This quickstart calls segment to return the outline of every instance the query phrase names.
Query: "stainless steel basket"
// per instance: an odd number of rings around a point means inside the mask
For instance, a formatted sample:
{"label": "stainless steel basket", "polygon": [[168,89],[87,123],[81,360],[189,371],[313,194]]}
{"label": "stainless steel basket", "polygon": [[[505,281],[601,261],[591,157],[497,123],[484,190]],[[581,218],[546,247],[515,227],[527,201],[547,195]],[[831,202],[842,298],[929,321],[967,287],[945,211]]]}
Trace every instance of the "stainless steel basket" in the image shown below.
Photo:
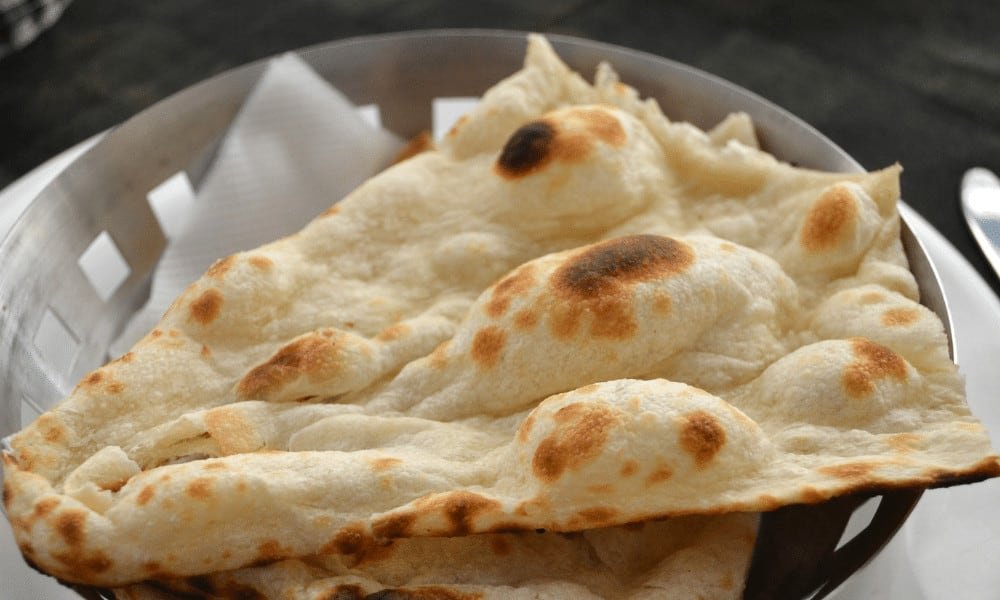
{"label": "stainless steel basket", "polygon": [[[148,296],[151,274],[167,242],[146,194],[177,172],[186,172],[196,187],[212,158],[214,149],[266,65],[263,60],[214,77],[162,101],[116,128],[65,170],[30,206],[0,247],[0,438],[17,430],[39,410],[51,406],[78,377],[106,361],[108,345]],[[301,50],[301,56],[356,104],[378,104],[383,125],[406,138],[430,127],[434,98],[476,96],[521,66],[525,45],[524,33],[474,30],[449,30],[405,33],[350,39]],[[821,170],[855,172],[862,167],[812,127],[760,97],[716,77],[663,58],[610,45],[560,36],[549,36],[556,50],[572,68],[589,75],[600,61],[610,61],[625,81],[659,102],[668,117],[709,128],[733,110],[752,115],[763,147],[780,158]],[[789,507],[764,515],[744,598],[822,598],[882,549],[920,497],[919,489],[882,495],[870,525],[837,549],[851,515],[867,498],[849,497],[813,506]],[[127,275],[108,298],[94,287],[79,265],[79,258],[97,240],[109,236],[127,264]],[[938,280],[920,244],[904,224],[903,241],[925,305],[937,312],[951,332],[948,312]],[[54,329],[66,342],[58,358],[38,347],[39,330]],[[82,590],[87,596],[100,597],[100,590]]]}

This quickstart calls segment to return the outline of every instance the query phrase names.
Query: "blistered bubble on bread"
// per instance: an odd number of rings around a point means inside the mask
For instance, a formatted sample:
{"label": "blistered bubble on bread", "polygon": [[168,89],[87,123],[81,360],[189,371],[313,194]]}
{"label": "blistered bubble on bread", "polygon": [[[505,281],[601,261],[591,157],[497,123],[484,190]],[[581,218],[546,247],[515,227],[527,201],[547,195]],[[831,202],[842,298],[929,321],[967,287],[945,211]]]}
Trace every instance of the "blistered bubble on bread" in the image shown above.
{"label": "blistered bubble on bread", "polygon": [[188,594],[278,597],[292,585],[319,597],[361,597],[385,589],[450,597],[593,596],[738,598],[754,538],[753,513],[847,494],[968,483],[1000,473],[984,427],[969,413],[940,319],[919,303],[899,237],[899,167],[858,174],[823,173],[789,166],[760,150],[746,115],[729,118],[710,133],[670,120],[603,65],[593,86],[567,69],[541,38],[532,36],[524,69],[495,86],[439,143],[375,176],[293,236],[221,260],[179,296],[160,323],[128,353],[84,377],[66,400],[14,437],[4,458],[4,502],[17,542],[33,565],[66,581],[122,587],[125,597],[140,598],[154,588]]}

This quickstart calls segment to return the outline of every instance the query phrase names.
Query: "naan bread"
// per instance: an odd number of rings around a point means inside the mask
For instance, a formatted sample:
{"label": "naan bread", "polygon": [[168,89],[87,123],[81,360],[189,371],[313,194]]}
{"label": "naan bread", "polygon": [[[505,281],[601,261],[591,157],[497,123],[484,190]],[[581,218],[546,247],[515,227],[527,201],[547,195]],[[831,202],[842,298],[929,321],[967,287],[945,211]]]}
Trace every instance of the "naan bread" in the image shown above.
{"label": "naan bread", "polygon": [[740,513],[712,517],[692,516],[627,526],[589,530],[570,534],[526,532],[483,534],[446,538],[405,538],[388,546],[374,545],[348,553],[281,561],[264,566],[183,579],[144,583],[114,590],[120,600],[154,600],[166,598],[277,598],[291,600],[534,600],[622,598],[632,600],[689,600],[693,598],[737,600],[741,596],[743,580],[755,538],[757,516]]}
{"label": "naan bread", "polygon": [[[677,516],[760,511],[857,492],[948,485],[996,476],[1000,466],[982,425],[969,413],[940,321],[921,304],[899,240],[898,167],[856,176],[794,168],[757,149],[748,118],[734,115],[709,135],[687,124],[671,122],[603,65],[592,86],[562,64],[542,38],[532,37],[524,69],[494,87],[433,151],[423,152],[374,177],[295,235],[220,261],[180,296],[153,331],[122,357],[86,376],[67,399],[16,436],[5,462],[4,499],[17,541],[28,560],[63,580],[116,587],[151,579],[169,581],[301,557],[350,554],[397,540],[399,562],[450,546],[458,561],[492,536],[514,531],[577,532]],[[285,576],[323,586],[418,585],[421,570],[345,572],[333,557],[213,575],[264,582]],[[481,583],[450,571],[439,575],[448,586],[534,585],[504,577]],[[564,584],[595,586],[583,574]],[[712,546],[708,536],[695,542],[697,553]]]}

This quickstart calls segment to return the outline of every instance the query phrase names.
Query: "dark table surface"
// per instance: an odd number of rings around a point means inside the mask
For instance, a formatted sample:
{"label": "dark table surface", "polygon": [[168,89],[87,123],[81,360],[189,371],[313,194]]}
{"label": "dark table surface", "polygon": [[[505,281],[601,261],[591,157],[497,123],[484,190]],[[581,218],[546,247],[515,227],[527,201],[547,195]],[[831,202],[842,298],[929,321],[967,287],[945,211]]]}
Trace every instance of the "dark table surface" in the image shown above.
{"label": "dark table surface", "polygon": [[647,0],[496,0],[452,2],[441,0],[280,0],[136,2],[132,0],[75,1],[55,25],[27,48],[0,61],[0,188],[8,184],[66,148],[125,119],[162,98],[220,71],[286,50],[350,36],[411,29],[454,27],[489,27],[569,34],[636,48],[696,66],[737,83],[777,103],[815,126],[870,170],[901,162],[904,199],[941,231],[999,292],[1000,286],[964,226],[956,193],[963,170],[978,164],[1000,172],[1000,1],[976,0],[955,3],[882,0],[860,2],[767,0],[752,3],[720,0],[671,2]]}

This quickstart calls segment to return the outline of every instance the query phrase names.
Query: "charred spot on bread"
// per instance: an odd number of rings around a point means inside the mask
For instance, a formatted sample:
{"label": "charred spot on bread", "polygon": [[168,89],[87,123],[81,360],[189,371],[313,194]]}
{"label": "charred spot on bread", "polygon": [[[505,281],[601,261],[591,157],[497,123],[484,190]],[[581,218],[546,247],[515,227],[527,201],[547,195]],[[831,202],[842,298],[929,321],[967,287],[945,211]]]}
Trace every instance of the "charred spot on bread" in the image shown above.
{"label": "charred spot on bread", "polygon": [[552,124],[544,120],[537,120],[522,126],[513,133],[505,144],[497,160],[495,170],[503,176],[513,178],[525,176],[541,168],[551,159],[551,146],[556,135],[556,131]]}

